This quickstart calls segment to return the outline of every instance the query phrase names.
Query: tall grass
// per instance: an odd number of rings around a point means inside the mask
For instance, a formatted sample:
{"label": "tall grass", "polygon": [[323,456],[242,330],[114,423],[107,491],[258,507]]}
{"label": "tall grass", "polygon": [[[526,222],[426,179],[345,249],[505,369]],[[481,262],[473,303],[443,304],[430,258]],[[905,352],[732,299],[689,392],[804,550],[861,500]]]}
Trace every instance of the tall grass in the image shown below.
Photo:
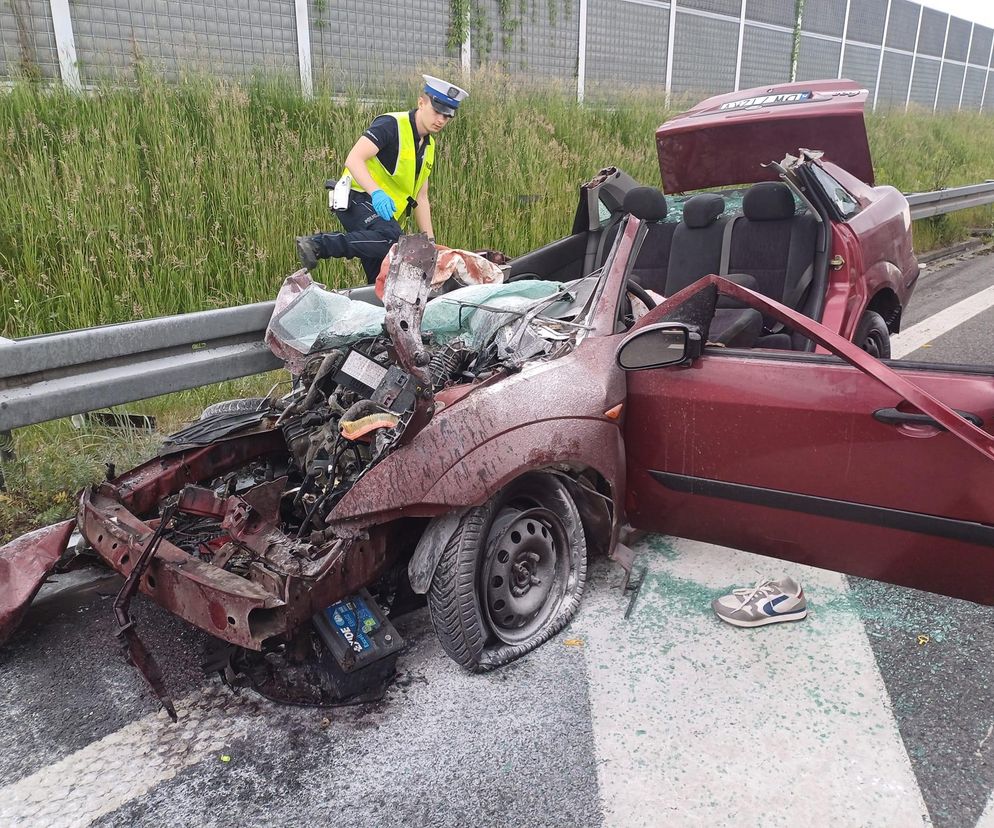
{"label": "tall grass", "polygon": [[[351,144],[385,105],[319,96],[311,102],[272,78],[237,87],[196,78],[176,85],[145,77],[133,89],[110,88],[85,97],[18,83],[0,102],[0,238],[0,335],[11,337],[272,298],[285,273],[296,267],[293,236],[338,226],[327,211],[323,180],[337,176]],[[642,178],[653,178],[652,131],[663,111],[647,105],[588,115],[555,90],[521,91],[504,100],[498,80],[476,79],[471,101],[440,137],[431,195],[438,241],[452,245],[498,247],[514,254],[565,232],[572,218],[578,184],[605,162],[620,163]],[[319,276],[333,285],[350,284],[361,278],[357,262],[323,263]],[[394,109],[409,106],[414,80],[405,89],[381,92]]]}
{"label": "tall grass", "polygon": [[[86,97],[21,82],[0,98],[0,304],[0,335],[13,337],[272,298],[283,276],[295,267],[293,236],[338,226],[325,207],[324,179],[336,177],[349,147],[378,111],[410,105],[416,81],[374,93],[388,104],[320,95],[307,101],[289,83],[273,77],[237,86],[196,77],[175,85],[147,75],[130,88],[106,88]],[[635,94],[611,108],[580,108],[566,88],[510,86],[505,77],[474,74],[470,101],[440,137],[431,197],[438,241],[455,246],[498,248],[515,255],[567,232],[575,206],[577,185],[606,164],[616,164],[643,182],[659,181],[652,131],[668,114],[658,95]],[[868,124],[879,180],[907,190],[967,183],[994,175],[994,120],[990,116],[901,114],[871,116]],[[338,287],[362,279],[357,262],[322,263],[319,277]],[[934,245],[979,219],[965,216],[962,221],[935,222],[923,241]]]}

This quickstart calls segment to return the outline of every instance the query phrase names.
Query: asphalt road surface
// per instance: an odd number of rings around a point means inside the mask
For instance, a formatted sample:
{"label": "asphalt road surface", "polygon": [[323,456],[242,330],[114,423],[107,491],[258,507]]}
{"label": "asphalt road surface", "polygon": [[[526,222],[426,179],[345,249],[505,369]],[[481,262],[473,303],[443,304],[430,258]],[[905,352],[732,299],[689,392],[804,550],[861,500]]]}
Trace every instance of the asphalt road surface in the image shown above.
{"label": "asphalt road surface", "polygon": [[[989,608],[682,540],[650,536],[637,549],[649,573],[629,619],[617,567],[596,561],[578,618],[567,630],[526,658],[487,676],[468,675],[448,660],[437,645],[423,608],[397,621],[409,647],[399,661],[400,677],[380,703],[330,710],[276,705],[246,690],[236,694],[200,671],[208,639],[141,598],[133,607],[144,638],[163,666],[181,717],[173,726],[118,651],[110,605],[120,581],[92,571],[63,576],[46,586],[18,634],[0,653],[0,826],[258,826],[281,825],[705,826],[774,823],[844,826],[994,826],[994,612]],[[785,572],[803,581],[812,611],[805,622],[744,630],[723,625],[710,611],[710,599],[731,587]],[[977,256],[929,270],[904,321],[907,332],[994,285],[994,256]],[[994,365],[990,332],[994,310],[984,310],[908,351],[908,359]]]}

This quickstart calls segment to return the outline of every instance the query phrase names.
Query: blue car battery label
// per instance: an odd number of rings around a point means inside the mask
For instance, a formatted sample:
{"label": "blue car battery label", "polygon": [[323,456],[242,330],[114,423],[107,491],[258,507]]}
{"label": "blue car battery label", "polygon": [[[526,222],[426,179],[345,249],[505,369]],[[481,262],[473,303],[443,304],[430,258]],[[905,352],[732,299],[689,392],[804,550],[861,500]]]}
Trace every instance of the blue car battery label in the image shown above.
{"label": "blue car battery label", "polygon": [[369,636],[379,627],[379,623],[361,597],[355,597],[338,602],[325,609],[325,614],[327,618],[334,626],[352,650],[357,653],[364,652],[375,646]]}

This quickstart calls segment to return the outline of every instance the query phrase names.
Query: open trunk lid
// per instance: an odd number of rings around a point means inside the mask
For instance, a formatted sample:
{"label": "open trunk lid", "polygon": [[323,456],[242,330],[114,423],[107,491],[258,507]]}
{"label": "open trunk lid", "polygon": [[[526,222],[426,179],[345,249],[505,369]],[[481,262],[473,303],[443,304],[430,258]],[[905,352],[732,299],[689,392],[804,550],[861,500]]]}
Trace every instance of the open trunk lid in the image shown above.
{"label": "open trunk lid", "polygon": [[672,118],[656,130],[656,143],[664,191],[670,193],[778,179],[777,171],[761,166],[804,148],[823,151],[826,158],[870,185],[874,183],[872,163],[864,120],[864,105],[869,92],[855,82],[847,80],[821,80],[780,84],[715,96]]}

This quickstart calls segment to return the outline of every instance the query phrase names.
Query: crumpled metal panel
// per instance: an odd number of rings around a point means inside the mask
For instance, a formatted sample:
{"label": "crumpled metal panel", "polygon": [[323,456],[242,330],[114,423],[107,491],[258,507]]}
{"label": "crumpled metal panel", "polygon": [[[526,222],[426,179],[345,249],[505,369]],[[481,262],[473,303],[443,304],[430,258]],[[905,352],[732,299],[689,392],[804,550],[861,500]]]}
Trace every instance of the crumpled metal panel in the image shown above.
{"label": "crumpled metal panel", "polygon": [[4,587],[0,592],[0,645],[4,644],[16,628],[32,600],[58,561],[65,549],[75,527],[75,518],[24,534],[0,548],[0,583]]}

